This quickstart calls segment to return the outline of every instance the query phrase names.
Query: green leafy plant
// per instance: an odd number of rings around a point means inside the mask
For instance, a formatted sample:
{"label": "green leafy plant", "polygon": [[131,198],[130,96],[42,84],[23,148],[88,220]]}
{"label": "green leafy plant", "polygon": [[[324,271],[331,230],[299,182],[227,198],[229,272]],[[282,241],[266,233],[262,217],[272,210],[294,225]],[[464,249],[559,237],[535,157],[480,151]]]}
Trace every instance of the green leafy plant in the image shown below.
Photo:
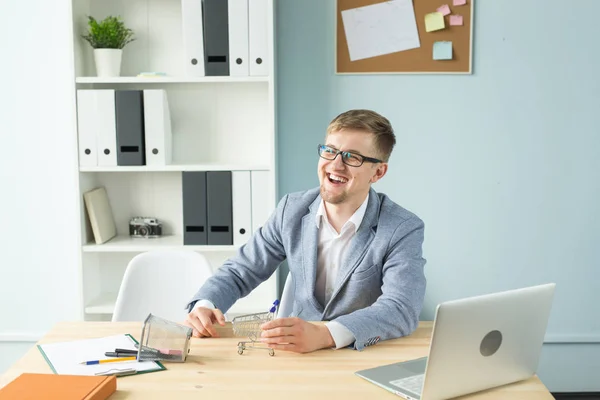
{"label": "green leafy plant", "polygon": [[81,36],[95,49],[122,49],[129,43],[135,40],[133,31],[126,27],[120,16],[107,16],[104,20],[98,21],[92,16],[88,16],[88,32]]}

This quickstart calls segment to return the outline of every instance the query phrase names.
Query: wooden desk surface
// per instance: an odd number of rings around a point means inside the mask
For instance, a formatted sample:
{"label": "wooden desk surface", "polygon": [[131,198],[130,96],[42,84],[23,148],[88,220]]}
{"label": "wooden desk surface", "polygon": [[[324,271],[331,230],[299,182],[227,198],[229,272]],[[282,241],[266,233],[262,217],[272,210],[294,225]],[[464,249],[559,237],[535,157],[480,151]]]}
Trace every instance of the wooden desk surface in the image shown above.
{"label": "wooden desk surface", "polygon": [[[232,336],[231,324],[219,329],[222,338],[192,339],[191,351],[185,363],[165,363],[166,371],[123,377],[117,379],[117,391],[110,400],[127,399],[167,399],[171,400],[208,398],[223,399],[309,399],[395,399],[399,397],[355,375],[354,371],[426,356],[432,328],[432,322],[422,322],[417,330],[409,337],[381,342],[360,352],[350,349],[333,350],[329,349],[306,354],[277,351],[271,358],[265,350],[246,350],[242,356],[237,353],[237,344],[240,339]],[[139,341],[141,332],[141,323],[80,322],[58,323],[38,344],[107,336],[122,333],[129,333]],[[525,381],[481,392],[461,399],[502,399],[553,400],[552,396],[536,376]],[[0,378],[0,388],[24,372],[53,373],[37,348],[33,347]]]}

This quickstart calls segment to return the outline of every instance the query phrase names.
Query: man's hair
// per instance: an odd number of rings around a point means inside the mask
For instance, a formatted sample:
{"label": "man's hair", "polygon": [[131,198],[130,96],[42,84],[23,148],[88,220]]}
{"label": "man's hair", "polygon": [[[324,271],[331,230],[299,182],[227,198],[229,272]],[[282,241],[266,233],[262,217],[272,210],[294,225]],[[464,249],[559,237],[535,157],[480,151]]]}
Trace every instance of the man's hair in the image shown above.
{"label": "man's hair", "polygon": [[344,129],[349,129],[365,131],[373,134],[375,139],[375,145],[378,149],[379,155],[383,161],[387,162],[391,154],[396,141],[392,126],[388,119],[373,111],[361,109],[357,109],[347,111],[337,116],[331,121],[327,129],[327,135],[334,132]]}

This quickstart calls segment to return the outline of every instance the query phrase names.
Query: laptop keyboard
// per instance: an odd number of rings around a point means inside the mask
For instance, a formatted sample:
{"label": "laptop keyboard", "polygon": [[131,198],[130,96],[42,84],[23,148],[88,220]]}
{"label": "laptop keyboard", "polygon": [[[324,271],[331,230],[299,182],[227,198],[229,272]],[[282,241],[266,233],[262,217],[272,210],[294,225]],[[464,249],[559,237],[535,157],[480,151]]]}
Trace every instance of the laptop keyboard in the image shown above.
{"label": "laptop keyboard", "polygon": [[424,380],[424,374],[419,374],[421,375],[416,375],[392,381],[390,383],[398,387],[416,394],[421,394]]}

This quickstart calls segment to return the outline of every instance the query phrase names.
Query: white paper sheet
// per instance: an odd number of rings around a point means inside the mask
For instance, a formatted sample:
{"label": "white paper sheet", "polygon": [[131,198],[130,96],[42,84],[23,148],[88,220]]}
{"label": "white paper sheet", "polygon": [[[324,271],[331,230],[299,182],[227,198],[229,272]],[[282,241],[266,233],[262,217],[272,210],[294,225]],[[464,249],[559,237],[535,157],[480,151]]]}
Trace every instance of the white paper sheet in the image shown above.
{"label": "white paper sheet", "polygon": [[349,49],[350,59],[353,61],[420,47],[420,43],[412,0],[395,0],[342,11],[342,18],[346,37]]}
{"label": "white paper sheet", "polygon": [[153,361],[128,361],[90,365],[82,365],[80,362],[104,359],[110,358],[103,354],[108,351],[113,351],[117,348],[129,349],[136,350],[135,341],[128,335],[121,334],[107,337],[74,341],[46,344],[39,345],[40,349],[54,369],[57,374],[84,375],[94,375],[97,373],[105,373],[112,369],[121,370],[134,369],[139,372],[144,371],[151,371],[165,369],[160,365]]}

